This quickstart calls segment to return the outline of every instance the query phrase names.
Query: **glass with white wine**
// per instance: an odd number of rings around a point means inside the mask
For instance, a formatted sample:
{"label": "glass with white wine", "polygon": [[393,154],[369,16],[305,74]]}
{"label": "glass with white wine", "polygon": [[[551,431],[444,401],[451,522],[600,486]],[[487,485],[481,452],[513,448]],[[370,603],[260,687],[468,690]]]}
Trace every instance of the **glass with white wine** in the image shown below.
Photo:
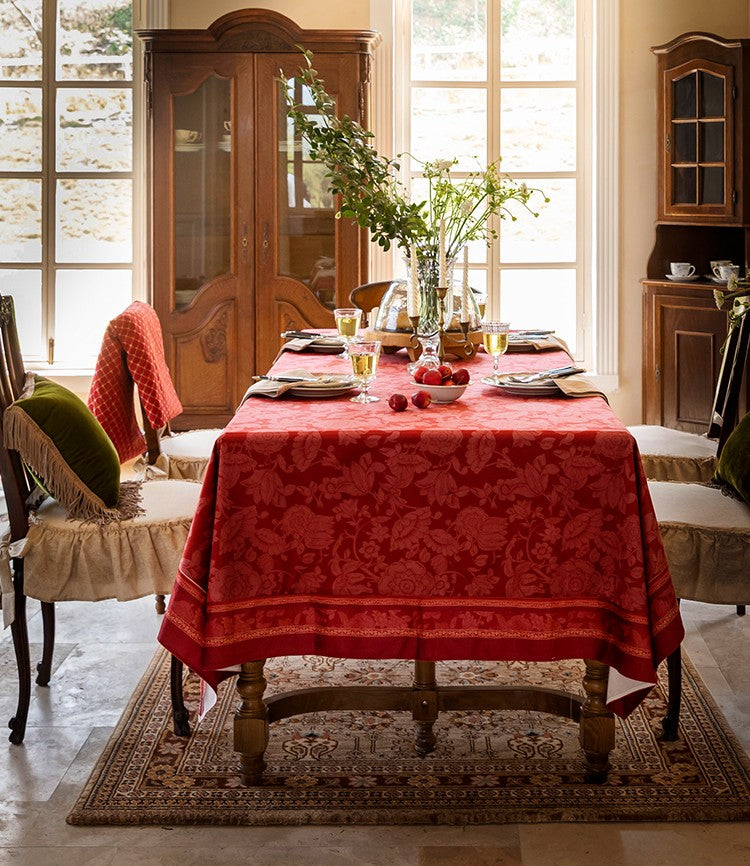
{"label": "glass with white wine", "polygon": [[362,310],[358,308],[338,308],[334,310],[335,323],[339,334],[342,338],[345,346],[343,354],[340,356],[345,360],[349,360],[349,346],[351,341],[356,338],[361,322]]}
{"label": "glass with white wine", "polygon": [[498,382],[499,378],[499,358],[507,351],[508,341],[509,324],[507,323],[492,321],[482,322],[482,330],[483,344],[486,352],[492,356],[493,362],[493,374],[491,378]]}
{"label": "glass with white wine", "polygon": [[350,398],[350,402],[363,403],[377,402],[379,398],[368,393],[369,385],[375,378],[381,347],[381,341],[374,341],[354,340],[349,347],[349,352],[354,376],[360,387],[360,395]]}

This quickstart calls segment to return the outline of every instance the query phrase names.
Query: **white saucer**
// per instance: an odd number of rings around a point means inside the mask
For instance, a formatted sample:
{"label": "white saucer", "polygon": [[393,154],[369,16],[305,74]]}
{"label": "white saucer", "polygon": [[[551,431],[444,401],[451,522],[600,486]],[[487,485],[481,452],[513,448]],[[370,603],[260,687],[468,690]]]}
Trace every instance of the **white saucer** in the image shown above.
{"label": "white saucer", "polygon": [[670,274],[665,274],[666,278],[672,281],[679,282],[691,282],[699,280],[702,276],[695,274],[688,276],[678,276]]}
{"label": "white saucer", "polygon": [[174,150],[178,152],[194,152],[203,150],[205,146],[203,142],[193,142],[191,143],[176,143],[174,146]]}
{"label": "white saucer", "polygon": [[222,141],[224,140],[218,142],[218,148],[226,152],[231,152],[231,141]]}
{"label": "white saucer", "polygon": [[707,279],[714,283],[721,285],[727,285],[728,281],[715,276],[716,275],[706,275]]}

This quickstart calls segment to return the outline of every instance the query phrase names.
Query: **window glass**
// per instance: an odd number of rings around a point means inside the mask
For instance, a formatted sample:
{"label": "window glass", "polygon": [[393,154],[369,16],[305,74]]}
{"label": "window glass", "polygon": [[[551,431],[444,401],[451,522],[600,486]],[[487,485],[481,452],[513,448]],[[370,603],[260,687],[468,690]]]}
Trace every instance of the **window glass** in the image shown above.
{"label": "window glass", "polygon": [[57,185],[56,262],[129,262],[132,258],[132,184],[131,180],[109,179],[61,179]]}
{"label": "window glass", "polygon": [[573,171],[576,167],[576,108],[575,91],[571,88],[520,88],[516,89],[504,89],[501,94],[500,149],[503,159],[503,170],[510,172],[547,171]]}
{"label": "window glass", "polygon": [[508,81],[574,80],[576,73],[576,39],[575,0],[504,0],[501,4],[501,33],[500,44],[501,78]]}
{"label": "window glass", "polygon": [[[526,179],[527,186],[541,188],[550,201],[546,204],[538,196],[534,203],[535,212],[540,213],[537,219],[526,212],[515,221],[506,219],[501,222],[499,247],[501,263],[510,263],[538,261],[575,262],[576,256],[576,181],[572,179],[555,179]],[[514,208],[515,214],[521,213],[520,208]]]}
{"label": "window glass", "polygon": [[0,89],[0,110],[2,118],[2,134],[0,134],[0,172],[22,171],[28,172],[40,171],[42,166],[42,88],[20,88],[10,87]]}
{"label": "window glass", "polygon": [[413,5],[411,51],[412,80],[432,79],[451,81],[481,80],[486,78],[486,0],[414,0]]}
{"label": "window glass", "polygon": [[115,0],[58,0],[56,66],[58,80],[130,80],[132,76],[132,26],[131,3]]}
{"label": "window glass", "polygon": [[0,2],[0,78],[4,80],[40,80],[42,76],[42,0],[24,0],[23,4],[7,2]]}
{"label": "window glass", "polygon": [[13,296],[20,344],[26,357],[46,360],[42,330],[42,278],[40,270],[0,269],[0,295]]}
{"label": "window glass", "polygon": [[58,171],[130,171],[132,167],[132,93],[131,89],[111,88],[60,88],[57,92],[57,109],[56,162]]}
{"label": "window glass", "polygon": [[67,365],[76,365],[82,363],[92,365],[101,347],[102,337],[109,321],[129,305],[132,298],[132,275],[130,270],[59,269],[56,278],[55,305],[56,332],[55,347],[55,361]]}
{"label": "window glass", "polygon": [[487,152],[487,126],[486,93],[484,89],[453,88],[434,87],[430,88],[412,88],[411,107],[411,125],[412,145],[410,151],[418,159],[424,161],[458,158],[457,170],[471,171],[486,166]]}
{"label": "window glass", "polygon": [[554,329],[557,335],[566,341],[572,353],[576,353],[576,270],[572,269],[537,268],[533,269],[510,269],[501,271],[501,316],[503,321],[508,321],[513,329]]}
{"label": "window glass", "polygon": [[0,220],[0,261],[11,262],[40,262],[42,258],[42,236],[41,227],[42,203],[41,199],[42,191],[41,180],[21,178],[0,178],[0,198],[3,210]]}

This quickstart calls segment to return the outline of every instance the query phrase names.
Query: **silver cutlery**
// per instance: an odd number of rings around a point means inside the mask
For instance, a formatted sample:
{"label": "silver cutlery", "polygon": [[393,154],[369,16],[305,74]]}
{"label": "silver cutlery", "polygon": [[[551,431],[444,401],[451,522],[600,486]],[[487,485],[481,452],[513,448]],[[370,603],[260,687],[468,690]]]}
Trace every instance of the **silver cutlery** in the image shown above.
{"label": "silver cutlery", "polygon": [[335,383],[343,385],[349,382],[353,382],[354,379],[335,375],[327,376],[308,377],[292,376],[285,376],[282,374],[277,376],[269,375],[256,375],[251,378],[256,381],[266,381],[284,383],[294,383],[329,384]]}
{"label": "silver cutlery", "polygon": [[583,369],[575,366],[568,365],[568,366],[521,376],[508,375],[507,380],[515,384],[527,384],[542,380],[564,377],[585,371]]}
{"label": "silver cutlery", "polygon": [[311,339],[319,337],[330,336],[317,332],[311,332],[296,330],[281,332],[281,337],[294,339],[295,338]]}

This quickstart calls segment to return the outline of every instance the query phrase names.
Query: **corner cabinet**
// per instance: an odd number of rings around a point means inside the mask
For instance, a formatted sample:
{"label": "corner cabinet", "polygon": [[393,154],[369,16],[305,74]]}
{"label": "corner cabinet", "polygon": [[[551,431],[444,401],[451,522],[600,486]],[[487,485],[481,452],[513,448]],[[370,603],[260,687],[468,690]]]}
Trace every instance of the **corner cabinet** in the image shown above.
{"label": "corner cabinet", "polygon": [[175,422],[176,429],[224,425],[231,417],[254,373],[266,371],[279,350],[282,330],[333,326],[333,308],[348,303],[349,290],[367,281],[367,233],[350,221],[335,219],[336,203],[329,191],[324,166],[311,161],[287,114],[278,78],[281,70],[290,81],[298,103],[308,102],[302,83],[295,76],[304,60],[297,45],[313,51],[315,66],[338,110],[367,125],[371,54],[379,37],[371,31],[303,31],[284,15],[254,8],[224,15],[206,30],[157,30],[137,32],[144,43],[149,129],[149,263],[151,296],[163,327],[167,360],[185,412]]}
{"label": "corner cabinet", "polygon": [[[643,421],[698,433],[707,432],[723,344],[728,328],[727,313],[717,309],[714,300],[710,261],[726,259],[740,265],[744,276],[750,263],[750,123],[746,103],[750,96],[750,40],[722,38],[708,33],[692,32],[652,49],[658,58],[658,190],[655,241],[643,282]],[[667,278],[673,260],[695,264],[696,278],[682,281]]]}

